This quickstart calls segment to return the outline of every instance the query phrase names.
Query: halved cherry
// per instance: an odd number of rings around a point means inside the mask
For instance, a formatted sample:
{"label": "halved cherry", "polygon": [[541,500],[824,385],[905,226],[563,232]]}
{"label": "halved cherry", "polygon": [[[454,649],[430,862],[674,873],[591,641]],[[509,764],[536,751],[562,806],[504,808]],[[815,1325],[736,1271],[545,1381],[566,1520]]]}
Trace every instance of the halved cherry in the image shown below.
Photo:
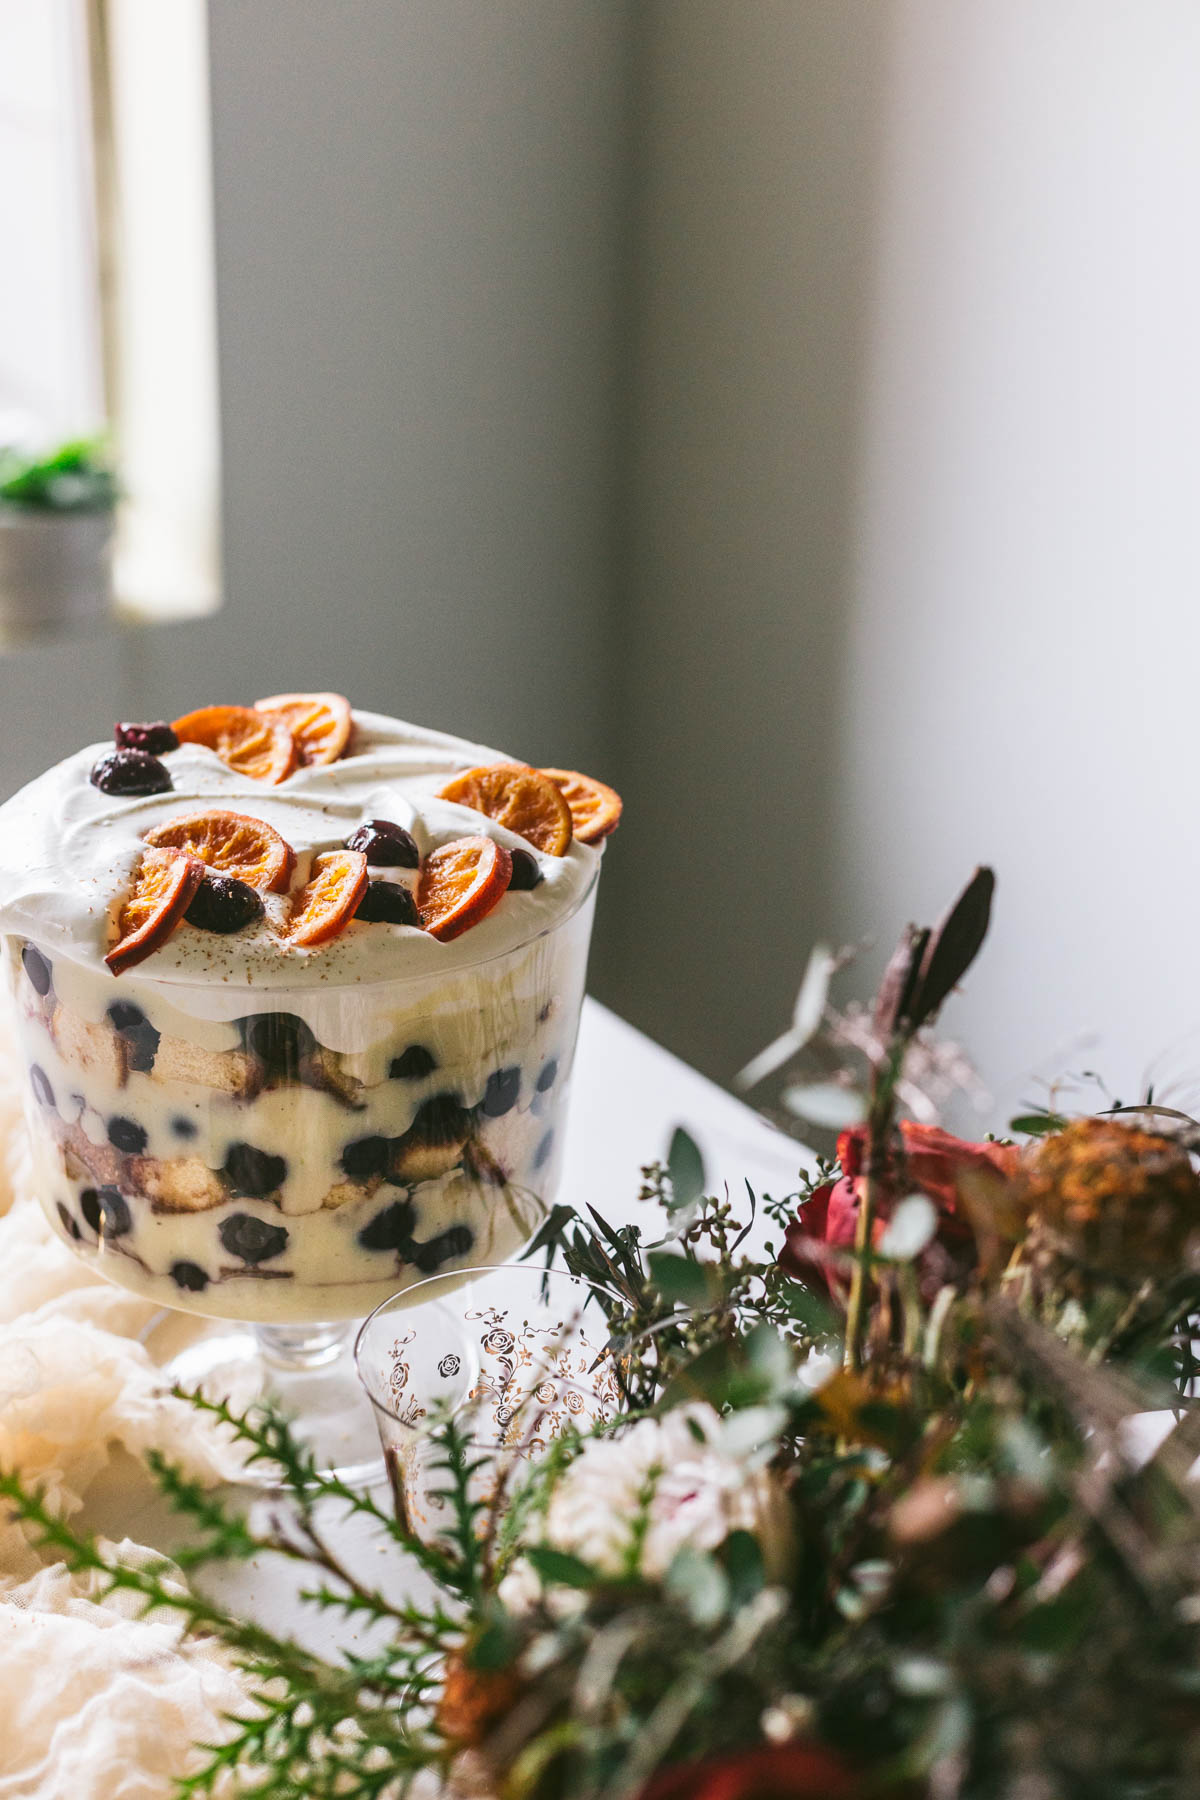
{"label": "halved cherry", "polygon": [[622,800],[616,791],[603,782],[575,771],[545,768],[542,773],[548,777],[562,793],[571,813],[574,835],[580,842],[591,845],[600,841],[616,829],[622,815]]}
{"label": "halved cherry", "polygon": [[353,917],[367,889],[368,881],[366,857],[360,852],[338,849],[320,854],[314,859],[309,881],[296,897],[286,935],[287,942],[292,946],[306,948],[322,944],[340,933]]}
{"label": "halved cherry", "polygon": [[417,893],[417,908],[421,926],[438,940],[449,941],[479,922],[498,903],[507,889],[512,875],[512,858],[508,850],[484,835],[458,838],[434,850],[423,863]]}
{"label": "halved cherry", "polygon": [[292,731],[296,746],[298,761],[303,766],[332,764],[342,756],[349,741],[352,724],[351,708],[347,699],[339,694],[323,692],[282,694],[255,701],[255,710],[282,718]]}
{"label": "halved cherry", "polygon": [[441,798],[473,808],[525,838],[542,852],[560,856],[568,849],[572,836],[572,820],[567,802],[553,782],[544,773],[522,764],[499,764],[474,768],[452,779],[441,791]]}
{"label": "halved cherry", "polygon": [[295,853],[277,831],[261,820],[229,810],[211,809],[170,820],[146,833],[146,842],[155,846],[175,848],[196,856],[209,868],[234,877],[264,891],[285,891],[295,864]]}
{"label": "halved cherry", "polygon": [[118,919],[118,940],[105,956],[105,962],[115,976],[144,960],[168,938],[185,914],[205,874],[203,862],[179,849],[150,847],[143,854],[134,877],[132,889],[124,901]]}
{"label": "halved cherry", "polygon": [[173,722],[173,729],[181,742],[197,743],[211,748],[230,767],[239,773],[269,784],[278,784],[292,771],[296,761],[296,745],[291,729],[283,718],[249,708],[234,706],[209,706],[192,712]]}

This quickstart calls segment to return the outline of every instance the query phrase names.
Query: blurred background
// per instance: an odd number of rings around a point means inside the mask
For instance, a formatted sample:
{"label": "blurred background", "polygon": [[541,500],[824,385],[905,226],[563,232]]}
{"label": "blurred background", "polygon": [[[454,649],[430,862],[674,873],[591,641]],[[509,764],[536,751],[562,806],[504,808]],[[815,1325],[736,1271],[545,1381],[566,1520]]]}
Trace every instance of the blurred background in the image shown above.
{"label": "blurred background", "polygon": [[1097,1068],[1125,1099],[1147,1078],[1182,1097],[1200,1063],[1195,827],[1200,563],[1200,11],[1191,0],[396,0],[392,0],[0,0],[0,139],[11,173],[1,205],[0,412],[12,440],[48,443],[108,428],[124,493],[114,602],[13,624],[0,660],[4,793],[122,717],[168,717],[199,704],[312,686],[615,783],[628,820],[608,852],[591,986],[634,1022],[723,1082],[784,1022],[810,946],[818,938],[867,944],[849,988],[864,991],[905,918],[932,919],[981,859],[1000,877],[992,942],[946,1022],[970,1047],[1001,1116],[1061,1072]]}

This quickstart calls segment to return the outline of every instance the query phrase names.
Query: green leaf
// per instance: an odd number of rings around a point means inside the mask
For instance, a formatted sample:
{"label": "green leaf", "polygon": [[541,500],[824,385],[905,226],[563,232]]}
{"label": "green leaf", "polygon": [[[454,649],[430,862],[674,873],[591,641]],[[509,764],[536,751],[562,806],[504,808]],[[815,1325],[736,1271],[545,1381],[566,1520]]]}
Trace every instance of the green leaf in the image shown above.
{"label": "green leaf", "polygon": [[865,1097],[855,1090],[833,1081],[789,1085],[782,1091],[781,1103],[795,1115],[813,1124],[834,1131],[841,1131],[862,1123],[866,1116],[867,1106]]}
{"label": "green leaf", "polygon": [[731,1533],[722,1547],[723,1562],[730,1586],[732,1603],[736,1607],[743,1605],[757,1594],[765,1584],[766,1574],[762,1550],[756,1538],[746,1530],[738,1529]]}
{"label": "green leaf", "polygon": [[[708,1347],[675,1373],[667,1384],[659,1401],[657,1410],[666,1411],[686,1401],[699,1399],[707,1401],[719,1410],[729,1401],[746,1372],[744,1354],[739,1344],[722,1341]],[[759,1380],[757,1398],[766,1398],[765,1384]]]}
{"label": "green leaf", "polygon": [[730,1602],[730,1583],[725,1571],[711,1555],[685,1543],[676,1554],[667,1571],[665,1582],[667,1592],[683,1603],[695,1624],[704,1627],[716,1624],[724,1615]]}
{"label": "green leaf", "polygon": [[471,1667],[482,1670],[504,1669],[512,1662],[521,1645],[521,1631],[512,1617],[497,1607],[486,1620],[470,1646],[467,1659]]}
{"label": "green leaf", "polygon": [[840,1329],[840,1321],[830,1301],[812,1289],[790,1278],[787,1285],[780,1290],[780,1299],[789,1315],[807,1328],[814,1337],[822,1338],[831,1336]]}
{"label": "green leaf", "polygon": [[579,1218],[573,1206],[556,1204],[537,1233],[518,1259],[522,1261],[529,1259],[543,1249],[553,1249],[558,1247],[566,1227]]}
{"label": "green leaf", "polygon": [[770,1384],[771,1390],[777,1391],[790,1385],[793,1372],[793,1355],[787,1343],[772,1324],[763,1320],[748,1332],[744,1340],[746,1353],[752,1368]]}
{"label": "green leaf", "polygon": [[683,1127],[677,1127],[673,1134],[668,1155],[667,1167],[673,1193],[667,1209],[672,1213],[694,1205],[703,1197],[705,1188],[705,1173],[702,1155],[694,1140]]}
{"label": "green leaf", "polygon": [[691,1308],[702,1308],[708,1306],[714,1297],[710,1270],[696,1259],[666,1251],[652,1251],[648,1257],[651,1279],[665,1301]]}
{"label": "green leaf", "polygon": [[763,1321],[740,1340],[722,1341],[708,1346],[670,1378],[654,1410],[662,1412],[693,1399],[705,1400],[717,1410],[760,1405],[775,1398],[791,1387],[793,1372],[792,1353],[773,1325]]}
{"label": "green leaf", "polygon": [[561,1551],[547,1545],[532,1545],[525,1552],[529,1562],[544,1583],[583,1589],[594,1587],[600,1579],[599,1574],[582,1559],[572,1553]]}
{"label": "green leaf", "polygon": [[1044,1136],[1067,1129],[1068,1121],[1064,1116],[1050,1112],[1019,1115],[1011,1120],[1009,1126],[1009,1131],[1029,1136]]}

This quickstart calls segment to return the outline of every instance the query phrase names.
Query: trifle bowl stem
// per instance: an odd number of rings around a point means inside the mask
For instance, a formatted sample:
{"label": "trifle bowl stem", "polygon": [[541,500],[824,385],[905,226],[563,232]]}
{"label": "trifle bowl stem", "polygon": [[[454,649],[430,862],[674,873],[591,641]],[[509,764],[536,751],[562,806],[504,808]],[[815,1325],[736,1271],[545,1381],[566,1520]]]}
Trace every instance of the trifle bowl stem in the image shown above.
{"label": "trifle bowl stem", "polygon": [[[349,1353],[355,1325],[341,1321],[300,1326],[210,1325],[197,1340],[171,1358],[166,1371],[180,1390],[227,1402],[236,1414],[260,1412],[266,1404],[288,1416],[295,1436],[312,1457],[319,1473],[361,1486],[379,1483],[386,1475],[373,1415]],[[247,1463],[242,1480],[248,1485],[274,1486],[279,1472],[268,1462]]]}

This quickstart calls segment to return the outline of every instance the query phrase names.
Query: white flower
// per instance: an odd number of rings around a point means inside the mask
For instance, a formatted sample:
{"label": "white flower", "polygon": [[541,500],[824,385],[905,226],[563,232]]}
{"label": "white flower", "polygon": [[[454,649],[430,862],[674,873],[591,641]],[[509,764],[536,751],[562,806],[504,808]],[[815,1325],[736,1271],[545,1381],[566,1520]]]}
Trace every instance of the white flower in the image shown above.
{"label": "white flower", "polygon": [[[735,1454],[722,1442],[727,1427],[711,1406],[700,1402],[679,1408],[660,1418],[641,1419],[617,1435],[588,1439],[557,1483],[544,1521],[544,1543],[576,1555],[613,1577],[634,1572],[651,1579],[661,1578],[682,1545],[711,1552],[735,1529],[749,1530],[759,1541],[769,1570],[787,1558],[787,1515],[775,1482],[753,1453]],[[533,1596],[526,1567],[518,1564],[500,1589],[505,1602],[521,1609]]]}

